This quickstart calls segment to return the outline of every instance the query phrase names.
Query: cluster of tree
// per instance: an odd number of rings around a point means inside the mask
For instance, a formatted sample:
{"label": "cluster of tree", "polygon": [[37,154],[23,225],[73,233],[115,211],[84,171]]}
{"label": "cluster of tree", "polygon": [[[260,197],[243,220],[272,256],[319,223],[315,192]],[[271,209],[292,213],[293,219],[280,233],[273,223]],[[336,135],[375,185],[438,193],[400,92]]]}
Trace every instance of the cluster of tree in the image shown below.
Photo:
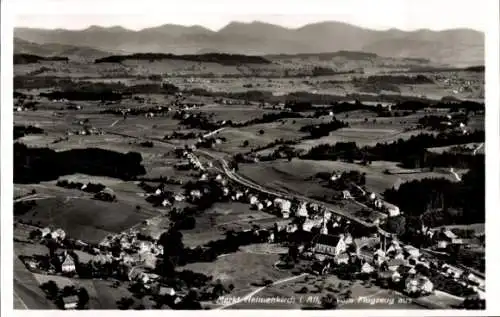
{"label": "cluster of tree", "polygon": [[429,154],[427,148],[478,142],[484,142],[485,138],[485,131],[475,131],[469,134],[453,133],[441,133],[437,135],[427,134],[421,134],[413,136],[406,140],[400,139],[390,143],[378,143],[374,146],[367,146],[360,148],[353,142],[340,142],[331,145],[327,144],[321,144],[310,149],[307,153],[303,155],[303,158],[317,160],[335,160],[342,159],[352,163],[355,160],[364,160],[368,162],[378,160],[401,162],[404,167],[410,168],[433,167],[433,164],[446,164],[455,161],[461,161],[465,163],[476,160],[473,158],[467,158],[464,156],[458,156],[454,154],[447,154],[441,158],[436,154]]}
{"label": "cluster of tree", "polygon": [[26,136],[24,135],[37,134],[43,134],[44,130],[38,127],[32,126],[33,125],[25,126],[21,126],[15,125],[13,134],[14,140]]}
{"label": "cluster of tree", "polygon": [[16,142],[14,145],[14,183],[33,183],[58,179],[60,176],[78,173],[100,176],[105,176],[114,177],[127,180],[146,173],[144,166],[141,165],[142,159],[141,153],[131,152],[124,154],[113,151],[93,148],[79,149],[74,149],[58,152],[48,148],[30,148],[25,145]]}
{"label": "cluster of tree", "polygon": [[396,219],[389,219],[397,224],[387,224],[395,228],[402,228],[392,231],[398,231],[401,235],[409,229],[411,233],[420,227],[411,222],[411,218],[416,218],[420,220],[428,227],[432,227],[455,224],[461,224],[484,223],[485,219],[485,166],[484,162],[479,162],[473,167],[462,177],[462,181],[457,183],[441,178],[416,180],[402,184],[398,189],[389,189],[384,192],[384,196],[387,201],[395,204],[405,211],[406,224]]}
{"label": "cluster of tree", "polygon": [[[278,145],[293,145],[298,144],[298,141],[296,140],[285,140],[282,138],[278,138],[280,139],[275,139],[275,140],[265,145],[258,147],[254,147],[251,152],[258,152],[263,150],[272,148]],[[242,155],[238,157],[241,157],[242,159]]]}
{"label": "cluster of tree", "polygon": [[292,147],[286,144],[280,146],[271,153],[269,155],[260,157],[261,162],[262,161],[270,161],[278,159],[285,158],[289,160],[290,162],[293,158],[298,156],[301,152],[301,150],[296,150]]}
{"label": "cluster of tree", "polygon": [[78,289],[74,286],[66,286],[62,289],[59,289],[58,285],[54,281],[50,280],[40,286],[43,291],[47,294],[48,298],[54,301],[60,309],[64,308],[63,298],[71,296],[77,296],[78,300],[77,309],[85,309],[88,303],[90,298],[88,293],[86,289],[82,287]]}
{"label": "cluster of tree", "polygon": [[348,123],[337,119],[334,117],[330,122],[326,123],[306,125],[300,128],[300,132],[306,132],[310,134],[310,138],[314,139],[316,138],[320,138],[324,136],[328,136],[330,132],[335,131],[342,128],[349,127]]}
{"label": "cluster of tree", "polygon": [[34,89],[47,88],[60,87],[70,85],[74,83],[71,79],[67,78],[61,78],[53,76],[15,76],[13,85],[15,89]]}
{"label": "cluster of tree", "polygon": [[365,78],[357,78],[353,79],[353,82],[362,82],[370,84],[385,83],[393,84],[398,85],[413,85],[426,84],[430,84],[434,83],[433,80],[423,75],[420,74],[415,76],[401,75],[375,75],[369,76]]}
{"label": "cluster of tree", "polygon": [[143,147],[152,148],[154,147],[154,143],[151,141],[145,141],[143,142],[142,142],[139,144]]}
{"label": "cluster of tree", "polygon": [[66,57],[62,57],[57,56],[49,57],[44,57],[36,55],[28,54],[14,54],[13,60],[14,64],[14,65],[19,64],[31,64],[40,62],[45,61],[60,61],[67,62],[70,60]]}
{"label": "cluster of tree", "polygon": [[447,117],[443,116],[437,116],[433,115],[429,116],[426,115],[418,120],[418,124],[425,128],[430,128],[434,130],[444,130],[448,128],[448,126],[444,124],[449,121]]}
{"label": "cluster of tree", "polygon": [[282,111],[283,112],[275,113],[268,113],[264,114],[261,118],[257,118],[253,119],[240,123],[232,123],[233,128],[234,127],[244,127],[257,124],[261,124],[274,122],[278,121],[282,119],[293,118],[300,118],[304,117],[301,114],[292,112]]}
{"label": "cluster of tree", "polygon": [[174,114],[174,119],[180,120],[180,124],[192,129],[210,130],[215,130],[221,127],[220,123],[213,122],[208,118],[200,113],[190,113],[182,111]]}
{"label": "cluster of tree", "polygon": [[105,90],[93,91],[77,90],[73,90],[55,91],[47,93],[40,93],[40,97],[47,97],[45,98],[60,100],[58,99],[77,100],[96,100],[105,101],[109,100],[114,101],[121,100],[123,96],[122,93],[116,92],[112,90],[106,89]]}
{"label": "cluster of tree", "polygon": [[79,189],[89,193],[97,193],[103,190],[105,187],[104,185],[99,183],[95,184],[90,182],[86,184],[78,182],[71,182],[67,180],[58,180],[56,184],[57,186],[66,188],[71,189]]}
{"label": "cluster of tree", "polygon": [[189,132],[184,132],[186,133],[180,132],[175,131],[168,135],[165,135],[164,139],[166,140],[171,139],[177,139],[182,140],[193,139],[197,138],[201,136],[201,133]]}
{"label": "cluster of tree", "polygon": [[127,60],[144,60],[152,62],[170,59],[171,60],[181,60],[199,62],[217,63],[223,65],[257,64],[270,64],[270,61],[260,56],[252,56],[233,54],[214,53],[191,55],[180,55],[156,53],[136,53],[138,54],[126,55],[114,55],[98,59],[95,60],[95,63],[121,63]]}

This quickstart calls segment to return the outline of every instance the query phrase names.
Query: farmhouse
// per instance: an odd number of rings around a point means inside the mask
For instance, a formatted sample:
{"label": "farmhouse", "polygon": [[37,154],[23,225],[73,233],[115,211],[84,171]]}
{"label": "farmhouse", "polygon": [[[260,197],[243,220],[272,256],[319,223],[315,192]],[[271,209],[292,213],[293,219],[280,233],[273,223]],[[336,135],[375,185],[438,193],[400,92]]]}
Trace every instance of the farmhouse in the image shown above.
{"label": "farmhouse", "polygon": [[320,234],[314,239],[313,244],[314,242],[313,252],[320,257],[334,257],[339,255],[342,253],[346,252],[346,245],[344,239],[344,235],[339,235],[339,236]]}
{"label": "farmhouse", "polygon": [[57,229],[52,232],[51,231],[51,235],[52,239],[57,240],[57,239],[62,240],[64,240],[66,236],[66,233],[61,229]]}

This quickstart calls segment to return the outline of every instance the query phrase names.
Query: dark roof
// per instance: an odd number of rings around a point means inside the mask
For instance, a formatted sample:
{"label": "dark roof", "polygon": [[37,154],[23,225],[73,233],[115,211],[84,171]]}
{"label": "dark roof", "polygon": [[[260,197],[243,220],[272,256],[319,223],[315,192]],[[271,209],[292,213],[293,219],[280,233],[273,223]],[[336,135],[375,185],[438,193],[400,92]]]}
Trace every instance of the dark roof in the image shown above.
{"label": "dark roof", "polygon": [[315,243],[318,244],[328,245],[332,246],[336,246],[338,243],[340,239],[340,237],[341,236],[320,234],[314,240]]}
{"label": "dark roof", "polygon": [[69,303],[73,303],[78,302],[78,296],[74,295],[70,295],[72,296],[63,297],[63,301],[65,304]]}

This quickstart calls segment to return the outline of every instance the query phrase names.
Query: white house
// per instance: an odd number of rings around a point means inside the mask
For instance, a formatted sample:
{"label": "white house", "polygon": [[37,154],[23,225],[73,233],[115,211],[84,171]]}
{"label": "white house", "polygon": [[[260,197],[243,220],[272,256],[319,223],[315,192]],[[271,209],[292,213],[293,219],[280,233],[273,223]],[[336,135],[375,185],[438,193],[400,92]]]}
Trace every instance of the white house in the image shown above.
{"label": "white house", "polygon": [[258,202],[258,200],[256,196],[251,196],[249,200],[250,204],[252,205],[256,205]]}
{"label": "white house", "polygon": [[301,217],[308,217],[308,212],[307,207],[305,202],[303,202],[298,208],[296,212],[296,216]]}
{"label": "white house", "polygon": [[64,273],[72,273],[76,272],[76,268],[74,260],[70,255],[66,254],[65,253],[61,266],[61,271]]}
{"label": "white house", "polygon": [[376,194],[372,192],[369,196],[369,199],[373,201],[376,199]]}
{"label": "white house", "polygon": [[405,282],[405,291],[410,294],[415,293],[430,294],[433,292],[434,286],[433,284],[427,277],[423,276],[416,276],[414,277],[408,277],[406,281]]}
{"label": "white house", "polygon": [[264,207],[265,206],[261,203],[258,203],[257,206],[257,210],[259,210],[259,211],[263,209]]}
{"label": "white house", "polygon": [[51,235],[52,239],[57,239],[64,240],[66,236],[66,233],[61,229],[57,229],[52,232],[51,231]]}
{"label": "white house", "polygon": [[65,310],[72,310],[77,308],[78,302],[78,296],[74,295],[70,296],[66,296],[62,298]]}
{"label": "white house", "polygon": [[368,263],[366,262],[362,265],[361,270],[361,272],[366,273],[371,273],[375,271],[375,268]]}
{"label": "white house", "polygon": [[47,227],[41,229],[41,234],[42,238],[43,238],[50,234],[51,233],[51,229]]}
{"label": "white house", "polygon": [[334,259],[335,264],[339,265],[342,264],[348,264],[349,260],[349,255],[346,253],[342,253],[335,256]]}
{"label": "white house", "polygon": [[383,208],[385,211],[389,216],[390,217],[392,217],[400,215],[400,212],[399,207],[396,206],[392,204],[385,202],[383,202]]}
{"label": "white house", "polygon": [[343,199],[351,199],[353,198],[351,194],[348,190],[344,190],[342,191]]}

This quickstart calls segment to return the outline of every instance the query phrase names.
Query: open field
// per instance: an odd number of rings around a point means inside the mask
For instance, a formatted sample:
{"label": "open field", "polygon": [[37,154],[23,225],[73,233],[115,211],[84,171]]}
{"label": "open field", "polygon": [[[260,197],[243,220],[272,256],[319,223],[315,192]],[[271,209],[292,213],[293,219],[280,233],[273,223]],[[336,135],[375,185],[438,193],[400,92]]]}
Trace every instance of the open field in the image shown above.
{"label": "open field", "polygon": [[143,210],[137,211],[134,206],[130,206],[119,202],[114,203],[102,202],[97,200],[76,198],[75,199],[49,198],[51,199],[39,200],[34,208],[22,215],[18,216],[18,220],[40,223],[41,226],[52,226],[61,228],[67,232],[72,238],[92,242],[98,242],[110,234],[120,232],[146,219],[154,216],[153,213]]}
{"label": "open field", "polygon": [[262,222],[268,222],[270,227],[273,221],[278,221],[277,217],[261,211],[252,210],[248,204],[230,202],[232,203],[217,203],[212,207],[205,211],[200,215],[196,217],[196,229],[183,231],[184,243],[191,247],[204,244],[210,241],[224,238],[224,231],[233,229],[237,231],[246,229],[250,229],[253,224],[262,224]]}
{"label": "open field", "polygon": [[[366,173],[366,186],[369,190],[381,193],[387,189],[394,187],[411,180],[427,178],[445,178],[456,182],[456,178],[448,171],[436,169],[434,172],[402,169],[395,162],[374,161],[370,166],[364,166],[359,164],[336,161],[319,161],[294,159],[290,162],[283,160],[278,160],[270,162],[262,162],[258,164],[242,164],[240,168],[241,174],[256,182],[277,188],[285,186],[290,189],[308,196],[322,196],[325,194],[332,193],[332,190],[326,188],[320,184],[320,180],[313,177],[320,172],[336,172],[340,173],[354,170],[362,173]],[[456,173],[463,173],[464,171],[457,170]],[[387,170],[390,174],[385,174]]]}
{"label": "open field", "polygon": [[243,294],[257,287],[250,285],[254,282],[260,282],[263,278],[267,279],[276,280],[289,276],[286,272],[281,272],[274,268],[273,264],[279,260],[279,256],[271,254],[258,254],[243,252],[238,252],[219,257],[214,263],[197,263],[189,264],[178,269],[186,269],[205,274],[211,276],[215,279],[221,279],[221,281],[234,284],[235,288],[232,294]]}

